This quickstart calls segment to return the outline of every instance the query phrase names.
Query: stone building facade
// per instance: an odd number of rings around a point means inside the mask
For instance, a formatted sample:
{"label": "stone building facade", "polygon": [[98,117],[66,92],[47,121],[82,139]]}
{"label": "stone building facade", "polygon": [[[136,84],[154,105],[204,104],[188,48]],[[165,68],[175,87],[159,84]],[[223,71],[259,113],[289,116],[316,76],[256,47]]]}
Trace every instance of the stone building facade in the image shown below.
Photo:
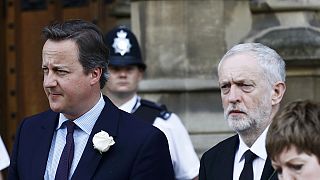
{"label": "stone building facade", "polygon": [[179,114],[188,130],[199,157],[208,149],[223,139],[233,134],[224,119],[217,79],[216,64],[226,51],[235,44],[243,42],[260,42],[274,48],[287,62],[287,91],[282,104],[298,99],[305,99],[320,100],[320,12],[320,1],[316,0],[206,0],[199,1],[189,0],[174,0],[170,1],[160,0],[155,1],[143,0],[135,0],[130,2],[130,19],[131,27],[137,36],[141,44],[144,58],[148,67],[145,79],[140,85],[140,93],[145,97],[166,104],[169,109]]}

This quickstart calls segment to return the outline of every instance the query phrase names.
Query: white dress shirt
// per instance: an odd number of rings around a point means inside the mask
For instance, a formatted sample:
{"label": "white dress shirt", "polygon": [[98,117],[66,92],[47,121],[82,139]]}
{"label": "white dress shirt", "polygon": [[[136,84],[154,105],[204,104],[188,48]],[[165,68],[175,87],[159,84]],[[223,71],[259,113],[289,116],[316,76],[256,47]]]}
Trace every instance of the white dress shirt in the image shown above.
{"label": "white dress shirt", "polygon": [[234,167],[233,176],[233,180],[238,180],[244,166],[245,159],[243,155],[249,149],[255,154],[258,156],[253,162],[254,180],[260,180],[263,170],[267,158],[267,154],[265,146],[265,142],[267,133],[269,126],[268,126],[258,138],[254,143],[251,148],[248,147],[241,138],[239,135],[240,142],[239,144],[239,148],[237,151],[235,156]]}
{"label": "white dress shirt", "polygon": [[[176,114],[172,113],[170,117],[166,120],[159,117],[156,118],[153,125],[162,131],[166,136],[168,141],[170,153],[174,169],[175,175],[176,180],[189,180],[193,178],[198,175],[200,165],[198,157],[194,150],[194,148],[190,139],[189,135],[187,131],[183,125],[180,119]],[[141,105],[139,96],[135,95],[132,99],[120,106],[119,109],[120,109],[129,113],[132,113]]]}
{"label": "white dress shirt", "polygon": [[1,136],[0,135],[0,171],[8,167],[10,163],[10,159],[8,153],[2,140]]}
{"label": "white dress shirt", "polygon": [[[70,180],[79,162],[92,130],[95,123],[104,107],[105,103],[102,94],[98,102],[94,107],[84,114],[78,118],[73,121],[77,126],[74,131],[73,135],[74,139],[74,156],[70,171],[69,178]],[[48,159],[44,179],[47,180],[54,180],[56,172],[63,149],[66,143],[66,138],[67,130],[66,126],[62,126],[63,122],[69,120],[60,112],[59,122],[54,133],[52,141]]]}

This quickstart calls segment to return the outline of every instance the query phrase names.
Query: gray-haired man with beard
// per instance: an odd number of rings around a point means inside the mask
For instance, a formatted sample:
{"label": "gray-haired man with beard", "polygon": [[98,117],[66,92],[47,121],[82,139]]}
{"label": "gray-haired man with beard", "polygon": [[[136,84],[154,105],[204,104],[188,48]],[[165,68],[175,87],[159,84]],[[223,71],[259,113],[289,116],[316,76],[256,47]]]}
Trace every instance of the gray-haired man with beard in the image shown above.
{"label": "gray-haired man with beard", "polygon": [[266,134],[272,119],[278,110],[285,91],[285,62],[275,51],[270,48],[259,43],[238,44],[228,51],[221,60],[218,66],[219,85],[221,90],[221,95],[225,118],[230,126],[237,134],[221,142],[206,152],[201,158],[200,173],[200,180],[261,180],[275,180],[277,177],[266,152],[265,145]]}

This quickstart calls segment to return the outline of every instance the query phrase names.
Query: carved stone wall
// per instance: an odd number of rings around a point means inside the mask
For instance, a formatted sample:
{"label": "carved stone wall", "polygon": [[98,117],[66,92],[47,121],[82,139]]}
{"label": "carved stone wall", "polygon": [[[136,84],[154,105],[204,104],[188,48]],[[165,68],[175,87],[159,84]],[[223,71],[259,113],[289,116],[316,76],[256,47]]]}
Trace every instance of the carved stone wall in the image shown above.
{"label": "carved stone wall", "polygon": [[252,13],[253,24],[250,33],[242,40],[246,42],[260,42],[273,48],[286,60],[287,68],[287,91],[284,100],[284,104],[289,101],[300,99],[310,99],[320,101],[320,83],[320,23],[320,1],[314,0],[285,0],[281,1],[273,0],[267,0],[258,2],[252,1],[250,5]]}
{"label": "carved stone wall", "polygon": [[251,0],[204,0],[200,1],[184,0],[167,1],[163,0],[152,1],[146,0],[131,1],[131,25],[141,44],[144,58],[148,67],[145,79],[140,85],[140,93],[146,97],[165,104],[173,111],[180,115],[190,134],[199,156],[218,142],[234,133],[229,128],[224,120],[217,80],[216,69],[217,62],[229,48],[235,44],[243,42],[261,42],[275,49],[283,56],[287,63],[287,92],[283,104],[289,101],[297,99],[311,99],[320,100],[320,65],[319,61],[320,57],[319,15],[320,1],[316,0]]}

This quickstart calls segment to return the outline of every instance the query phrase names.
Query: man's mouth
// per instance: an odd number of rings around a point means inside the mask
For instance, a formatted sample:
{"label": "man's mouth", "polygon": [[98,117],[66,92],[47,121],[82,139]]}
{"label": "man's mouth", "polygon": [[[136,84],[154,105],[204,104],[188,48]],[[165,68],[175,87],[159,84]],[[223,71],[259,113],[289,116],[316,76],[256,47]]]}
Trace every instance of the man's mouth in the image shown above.
{"label": "man's mouth", "polygon": [[118,85],[121,86],[127,86],[128,84],[128,82],[127,82],[121,81],[123,82],[119,82]]}
{"label": "man's mouth", "polygon": [[49,92],[48,95],[53,97],[60,96],[63,94],[56,92]]}
{"label": "man's mouth", "polygon": [[238,110],[230,110],[232,111],[229,111],[228,115],[229,113],[229,115],[238,114],[245,114],[245,112]]}

